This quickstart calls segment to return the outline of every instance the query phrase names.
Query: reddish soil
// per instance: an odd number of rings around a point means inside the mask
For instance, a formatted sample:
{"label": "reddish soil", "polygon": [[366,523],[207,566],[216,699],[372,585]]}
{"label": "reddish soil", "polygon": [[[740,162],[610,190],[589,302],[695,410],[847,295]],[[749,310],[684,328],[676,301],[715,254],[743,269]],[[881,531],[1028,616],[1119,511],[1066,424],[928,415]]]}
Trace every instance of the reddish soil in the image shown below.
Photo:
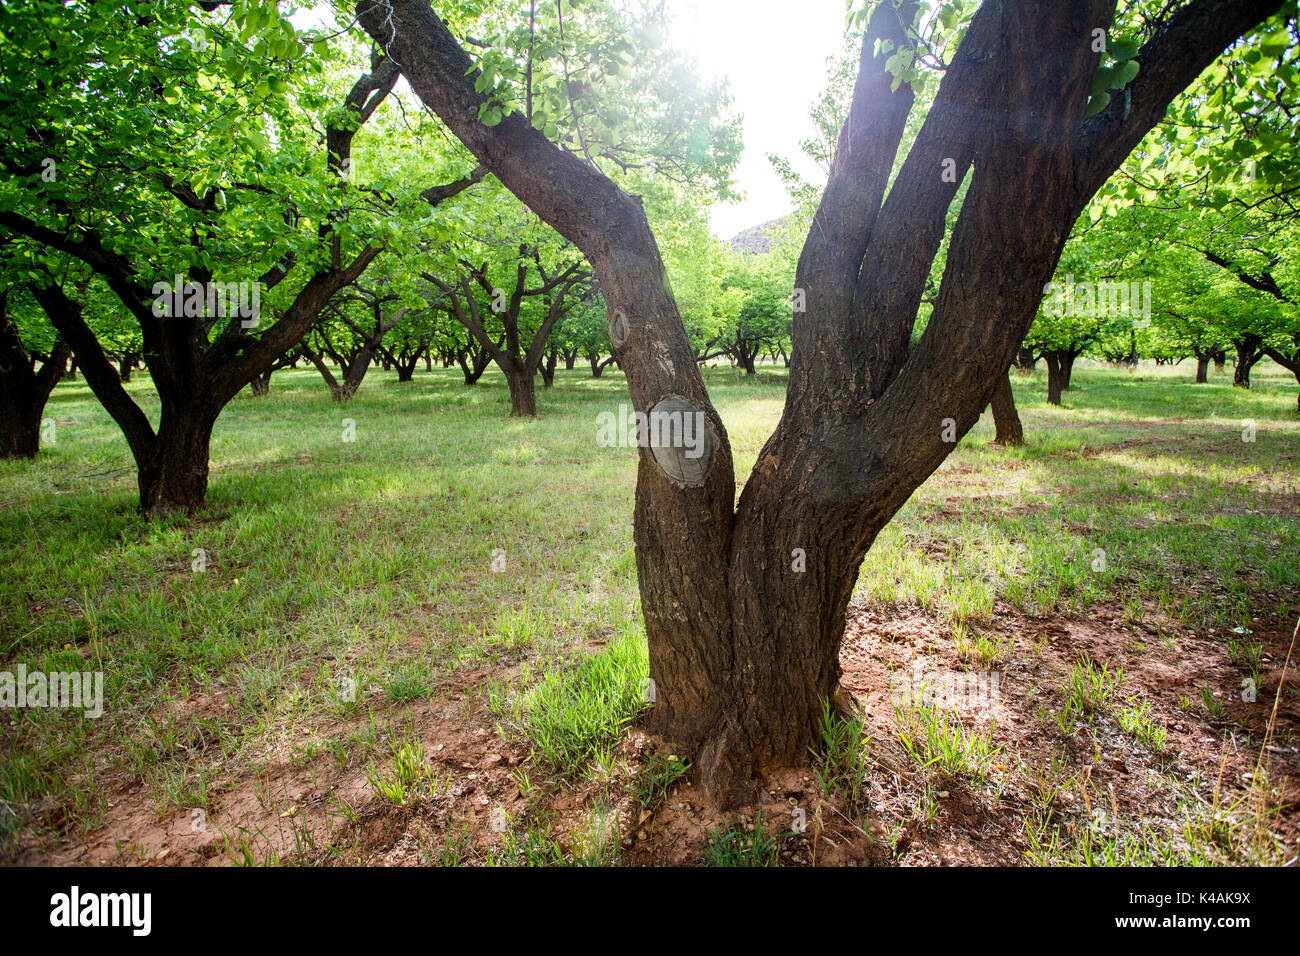
{"label": "reddish soil", "polygon": [[[1253,623],[1251,639],[1263,642],[1258,700],[1242,701],[1243,671],[1228,656],[1229,635],[1197,636],[1148,610],[1146,620],[1128,624],[1118,609],[1103,609],[1083,619],[1029,617],[999,603],[989,624],[974,631],[1001,640],[996,701],[955,704],[967,727],[992,731],[996,752],[984,781],[923,768],[899,745],[889,684],[918,669],[926,681],[956,677],[972,668],[956,656],[949,626],[920,608],[852,606],[843,648],[844,683],[865,709],[871,769],[856,807],[821,792],[810,769],[771,780],[762,805],[730,816],[729,822],[749,825],[757,811],[779,842],[781,865],[1001,865],[1030,863],[1027,821],[1046,814],[1067,841],[1083,827],[1104,838],[1150,829],[1158,846],[1180,842],[1185,808],[1203,801],[1210,815],[1248,825],[1266,788],[1268,813],[1255,845],[1268,845],[1267,861],[1295,861],[1300,842],[1300,684],[1295,657],[1283,675],[1294,622],[1264,619]],[[631,799],[631,784],[658,744],[635,728],[620,742],[622,763],[603,796],[595,782],[547,781],[523,741],[499,735],[483,696],[489,682],[514,680],[509,669],[464,670],[438,699],[391,707],[423,742],[428,764],[442,788],[403,807],[376,793],[360,760],[341,763],[326,750],[309,762],[274,753],[267,772],[211,795],[211,814],[176,813],[160,819],[144,786],[136,780],[109,791],[109,824],[91,833],[59,836],[57,810],[22,850],[19,863],[193,865],[286,860],[325,864],[420,865],[437,861],[440,850],[467,832],[459,863],[484,863],[502,848],[498,807],[518,821],[544,820],[552,837],[565,846],[587,826],[599,801],[616,810],[623,864],[699,865],[707,835],[725,822],[689,783],[682,783],[650,813]],[[1082,656],[1125,673],[1120,696],[1145,699],[1168,736],[1156,754],[1102,714],[1068,736],[1039,710],[1060,711],[1069,670]],[[1262,787],[1258,763],[1280,679],[1284,679],[1273,734],[1265,754],[1270,788]],[[321,730],[323,740],[354,729],[363,716]],[[535,786],[528,799],[518,784],[524,772]],[[1205,689],[1218,704],[1207,708],[1201,698]],[[1055,758],[1054,784],[1044,781]]]}

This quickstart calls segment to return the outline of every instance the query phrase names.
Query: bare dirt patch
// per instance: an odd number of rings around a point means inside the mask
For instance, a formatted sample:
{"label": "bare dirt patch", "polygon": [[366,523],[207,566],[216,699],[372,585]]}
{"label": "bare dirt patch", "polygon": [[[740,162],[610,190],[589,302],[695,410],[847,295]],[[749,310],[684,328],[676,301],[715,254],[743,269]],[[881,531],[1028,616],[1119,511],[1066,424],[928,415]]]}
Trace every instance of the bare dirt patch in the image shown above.
{"label": "bare dirt patch", "polygon": [[[989,620],[968,636],[984,636],[997,651],[991,662],[962,653],[949,624],[923,608],[852,605],[841,655],[844,685],[864,708],[870,768],[856,805],[820,789],[810,768],[776,776],[759,805],[723,819],[688,781],[647,809],[633,799],[636,778],[662,744],[634,728],[620,740],[615,770],[605,779],[555,780],[536,766],[525,741],[501,737],[486,703],[488,686],[517,676],[517,668],[462,670],[436,698],[403,705],[375,703],[402,740],[422,743],[429,784],[400,804],[376,791],[372,776],[390,771],[392,745],[370,761],[340,749],[373,719],[359,716],[319,730],[320,740],[341,742],[307,760],[288,752],[271,756],[259,773],[210,795],[209,810],[158,813],[140,781],[124,781],[109,793],[109,823],[80,837],[51,831],[29,838],[16,863],[199,865],[279,860],[324,864],[412,865],[525,861],[538,832],[571,857],[603,831],[625,865],[700,865],[709,836],[727,825],[750,829],[760,817],[784,865],[1010,865],[1034,862],[1051,836],[1058,842],[1049,859],[1064,859],[1083,837],[1100,845],[1137,845],[1143,832],[1164,848],[1188,845],[1188,827],[1202,827],[1211,846],[1239,862],[1293,862],[1300,842],[1300,683],[1294,658],[1284,673],[1293,622],[1262,618],[1248,635],[1194,633],[1148,610],[1137,622],[1105,606],[1082,618],[1031,618],[1000,602]],[[990,732],[994,749],[983,777],[922,766],[898,741],[900,689],[918,678],[929,687],[996,682],[995,697],[964,695],[935,704],[976,734]],[[1112,706],[1063,729],[1052,717],[1065,710],[1070,673],[1082,659],[1124,674]],[[1145,703],[1150,726],[1165,731],[1159,750],[1120,725],[1119,712]],[[1239,637],[1262,645],[1253,663],[1229,652],[1229,641]],[[1267,746],[1264,739],[1276,699],[1276,717]]]}

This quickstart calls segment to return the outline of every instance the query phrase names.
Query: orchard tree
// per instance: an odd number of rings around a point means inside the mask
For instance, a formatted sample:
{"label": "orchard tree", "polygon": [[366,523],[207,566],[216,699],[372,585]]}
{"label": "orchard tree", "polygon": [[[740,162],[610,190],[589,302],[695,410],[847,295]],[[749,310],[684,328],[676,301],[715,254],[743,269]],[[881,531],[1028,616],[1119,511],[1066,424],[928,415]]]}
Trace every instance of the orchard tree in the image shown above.
{"label": "orchard tree", "polygon": [[[615,183],[597,154],[520,111],[517,82],[502,96],[425,0],[361,0],[355,9],[362,26],[397,63],[417,94],[503,184],[586,255],[605,295],[612,342],[638,413],[702,414],[709,435],[702,454],[690,458],[671,442],[641,448],[634,522],[638,572],[656,699],[647,719],[693,761],[704,786],[724,808],[750,800],[763,773],[805,762],[826,701],[847,712],[851,699],[839,688],[839,652],[847,607],[863,557],[882,528],[977,420],[1030,326],[1074,221],[1131,150],[1162,120],[1173,99],[1231,44],[1258,29],[1284,6],[1281,0],[1202,0],[1131,4],[1117,17],[1115,0],[1057,3],[987,0],[977,7],[945,3],[926,19],[918,2],[870,4],[852,103],[794,281],[806,294],[806,312],[795,312],[791,370],[784,413],[736,501],[731,451],[723,423],[710,403],[642,205]],[[908,346],[933,259],[944,240],[949,207],[969,177],[928,322],[914,349]],[[943,73],[927,113],[892,182],[889,177],[919,88],[931,82],[931,63]]]}
{"label": "orchard tree", "polygon": [[[316,40],[309,58],[305,41],[273,5],[211,3],[201,10],[179,0],[158,0],[139,15],[130,8],[38,0],[2,14],[3,73],[0,106],[0,231],[21,239],[38,300],[70,348],[95,395],[121,428],[136,462],[142,512],[193,511],[205,501],[211,431],[222,409],[245,386],[265,376],[285,353],[296,347],[332,297],[357,279],[407,222],[432,232],[427,211],[482,177],[480,172],[419,192],[414,174],[387,182],[354,167],[353,141],[392,91],[399,70],[381,54],[362,66],[357,52]],[[143,355],[162,406],[156,428],[124,388],[70,278],[88,267],[95,288],[111,292],[140,328]],[[429,174],[466,160],[428,150],[411,172]]]}
{"label": "orchard tree", "polygon": [[[356,394],[371,364],[383,351],[384,338],[399,326],[410,307],[400,305],[401,295],[386,285],[367,285],[357,281],[351,290],[336,297],[299,350],[317,369],[329,388],[333,401],[346,404]],[[342,371],[341,380],[334,375],[327,358]]]}
{"label": "orchard tree", "polygon": [[[550,333],[566,312],[575,285],[589,277],[580,255],[548,267],[539,248],[522,244],[513,265],[513,277],[503,278],[500,267],[494,276],[487,261],[478,266],[462,263],[465,271],[456,285],[428,271],[421,276],[438,288],[449,301],[454,317],[471,333],[480,347],[488,353],[504,374],[509,389],[512,415],[536,418],[535,379],[544,357]],[[491,303],[488,310],[481,309],[478,290]],[[530,286],[530,267],[536,274],[536,284]]]}
{"label": "orchard tree", "polygon": [[49,396],[64,374],[72,350],[42,317],[27,287],[10,285],[0,289],[0,458],[34,458],[39,451],[43,416]]}

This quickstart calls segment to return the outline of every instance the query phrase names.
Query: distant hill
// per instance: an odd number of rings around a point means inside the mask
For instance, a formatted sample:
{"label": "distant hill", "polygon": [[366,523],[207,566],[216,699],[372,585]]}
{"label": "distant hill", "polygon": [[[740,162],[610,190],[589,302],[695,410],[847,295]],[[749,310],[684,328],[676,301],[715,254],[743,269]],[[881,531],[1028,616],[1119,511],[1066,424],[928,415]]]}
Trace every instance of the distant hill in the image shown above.
{"label": "distant hill", "polygon": [[755,254],[763,254],[771,251],[772,241],[772,236],[778,234],[784,230],[794,214],[784,216],[743,230],[734,236],[729,242],[733,251]]}

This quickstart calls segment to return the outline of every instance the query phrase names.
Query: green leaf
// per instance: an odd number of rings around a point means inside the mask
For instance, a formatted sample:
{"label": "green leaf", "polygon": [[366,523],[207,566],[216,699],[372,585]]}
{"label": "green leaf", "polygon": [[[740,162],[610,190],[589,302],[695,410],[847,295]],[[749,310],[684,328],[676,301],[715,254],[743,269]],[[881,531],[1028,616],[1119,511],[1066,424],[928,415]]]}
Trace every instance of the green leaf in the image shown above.
{"label": "green leaf", "polygon": [[1121,65],[1117,72],[1112,85],[1116,89],[1123,89],[1139,74],[1140,64],[1137,60],[1129,60]]}
{"label": "green leaf", "polygon": [[1085,117],[1093,116],[1099,113],[1109,105],[1112,96],[1107,92],[1102,92],[1099,94],[1093,95],[1089,100],[1084,113]]}

